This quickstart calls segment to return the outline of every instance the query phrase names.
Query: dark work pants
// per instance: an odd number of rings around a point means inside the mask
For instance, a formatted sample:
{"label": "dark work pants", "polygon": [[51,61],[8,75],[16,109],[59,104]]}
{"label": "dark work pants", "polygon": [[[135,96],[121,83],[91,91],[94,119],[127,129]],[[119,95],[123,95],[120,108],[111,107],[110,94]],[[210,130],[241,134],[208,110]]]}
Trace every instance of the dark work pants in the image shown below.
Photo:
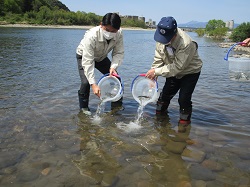
{"label": "dark work pants", "polygon": [[[82,57],[77,54],[76,56],[77,60],[79,73],[81,81],[81,84],[79,93],[82,94],[83,94],[89,97],[90,89],[90,85],[84,73],[84,70],[82,66]],[[99,70],[102,74],[106,74],[109,73],[110,65],[111,67],[111,62],[107,56],[105,59],[104,59],[100,62],[95,62],[95,68]]]}
{"label": "dark work pants", "polygon": [[180,108],[180,119],[186,120],[190,120],[192,111],[192,100],[191,102],[193,92],[200,75],[200,72],[198,73],[186,75],[180,79],[178,79],[174,77],[167,78],[160,97],[159,100],[160,100],[165,103],[166,107],[167,108],[170,103],[171,100],[176,94],[179,90],[179,96],[178,101]]}

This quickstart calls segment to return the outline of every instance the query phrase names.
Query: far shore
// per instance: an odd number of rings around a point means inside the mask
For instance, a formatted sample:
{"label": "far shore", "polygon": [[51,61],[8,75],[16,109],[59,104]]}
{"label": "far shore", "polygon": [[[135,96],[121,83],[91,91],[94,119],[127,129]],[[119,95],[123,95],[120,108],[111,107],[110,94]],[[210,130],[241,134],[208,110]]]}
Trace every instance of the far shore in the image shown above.
{"label": "far shore", "polygon": [[[22,24],[18,23],[20,24],[0,24],[0,27],[4,27],[21,28],[40,28],[57,29],[86,29],[86,30],[91,28],[95,26],[89,25],[85,25],[81,26],[77,25],[44,25]],[[121,27],[123,31],[124,30],[132,30],[151,31],[156,29],[145,29],[137,27]],[[235,50],[238,51],[247,52],[245,53],[250,54],[250,47],[243,47],[239,45],[237,46],[235,46]],[[235,43],[229,42],[223,42],[219,44],[219,47],[224,48],[228,48]],[[246,55],[248,57],[250,56],[248,55]],[[244,53],[243,56],[245,56],[245,55]]]}
{"label": "far shore", "polygon": [[[0,27],[4,27],[21,28],[50,28],[55,29],[53,28],[64,29],[89,29],[95,26],[87,25],[80,26],[78,25],[41,25],[25,24],[0,24]],[[147,31],[150,30],[155,30],[153,29],[145,29],[137,27],[121,27],[123,31],[124,30],[143,30]]]}

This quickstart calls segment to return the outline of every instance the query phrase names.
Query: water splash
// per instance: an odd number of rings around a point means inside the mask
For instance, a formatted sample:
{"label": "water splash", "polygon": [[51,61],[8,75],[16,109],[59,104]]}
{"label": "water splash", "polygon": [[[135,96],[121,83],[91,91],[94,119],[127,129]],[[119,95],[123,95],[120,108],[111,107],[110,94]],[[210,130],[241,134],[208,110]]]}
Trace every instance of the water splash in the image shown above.
{"label": "water splash", "polygon": [[135,122],[136,123],[139,125],[140,125],[142,118],[143,120],[143,115],[144,105],[139,105],[139,106],[137,110],[137,118]]}
{"label": "water splash", "polygon": [[135,132],[136,132],[143,127],[135,121],[135,122],[132,121],[127,124],[123,122],[120,122],[116,123],[117,127],[122,130],[128,133]]}
{"label": "water splash", "polygon": [[136,132],[140,129],[142,128],[141,123],[141,122],[143,118],[143,112],[145,105],[142,105],[142,101],[137,110],[137,115],[135,121],[132,121],[127,124],[126,124],[122,122],[120,122],[116,124],[118,128],[123,130],[124,131],[128,133],[132,132]]}
{"label": "water splash", "polygon": [[105,107],[105,103],[107,102],[103,102],[103,99],[99,104],[97,108],[96,112],[93,118],[93,122],[96,123],[100,123],[101,119],[101,115],[104,111]]}

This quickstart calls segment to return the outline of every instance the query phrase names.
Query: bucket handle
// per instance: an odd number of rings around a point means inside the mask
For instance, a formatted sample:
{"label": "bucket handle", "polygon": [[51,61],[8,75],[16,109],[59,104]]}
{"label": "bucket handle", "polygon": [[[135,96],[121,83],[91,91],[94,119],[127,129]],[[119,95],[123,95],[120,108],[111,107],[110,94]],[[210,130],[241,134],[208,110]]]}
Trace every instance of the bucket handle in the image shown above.
{"label": "bucket handle", "polygon": [[228,61],[228,57],[231,50],[237,45],[246,44],[243,42],[240,42],[233,44],[229,49],[225,57],[224,56],[224,60]]}
{"label": "bucket handle", "polygon": [[[139,76],[146,77],[146,74],[140,74],[136,76],[133,80],[131,86],[131,93],[132,91],[132,87],[133,89],[134,82]],[[156,84],[156,90],[158,93],[158,83],[155,79],[154,81]]]}
{"label": "bucket handle", "polygon": [[[120,79],[122,89],[121,90],[120,94],[122,94],[123,91],[124,93],[124,86],[123,81],[121,77],[122,76],[120,76],[117,74],[113,74],[111,75],[119,79]],[[110,73],[106,73],[108,74],[104,74],[99,80],[97,84],[99,83],[101,79],[105,77],[110,75]]]}

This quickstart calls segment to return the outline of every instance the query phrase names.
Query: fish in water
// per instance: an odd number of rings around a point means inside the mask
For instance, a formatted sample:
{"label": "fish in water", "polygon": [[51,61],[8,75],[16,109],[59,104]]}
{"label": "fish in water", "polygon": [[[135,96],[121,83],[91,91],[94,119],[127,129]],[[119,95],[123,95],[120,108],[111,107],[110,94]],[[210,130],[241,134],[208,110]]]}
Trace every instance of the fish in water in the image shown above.
{"label": "fish in water", "polygon": [[151,97],[147,96],[138,96],[138,98],[145,98],[149,99]]}

